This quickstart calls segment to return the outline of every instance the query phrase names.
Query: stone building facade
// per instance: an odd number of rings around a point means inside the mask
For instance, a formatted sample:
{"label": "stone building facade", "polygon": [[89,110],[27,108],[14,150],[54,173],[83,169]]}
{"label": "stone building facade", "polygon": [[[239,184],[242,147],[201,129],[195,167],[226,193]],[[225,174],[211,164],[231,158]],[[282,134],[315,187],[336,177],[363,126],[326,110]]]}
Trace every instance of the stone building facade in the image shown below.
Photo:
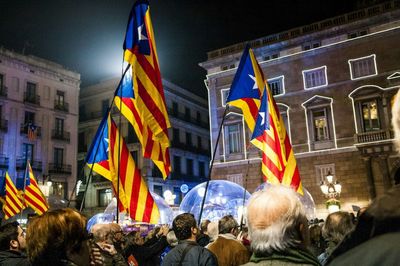
{"label": "stone building facade", "polygon": [[[188,190],[206,180],[209,167],[210,152],[209,147],[210,141],[207,105],[206,100],[166,80],[162,80],[171,127],[169,133],[171,143],[170,156],[172,171],[166,180],[163,180],[156,166],[148,159],[142,157],[142,148],[136,137],[133,128],[125,118],[121,115],[121,125],[119,129],[124,137],[130,151],[142,174],[146,179],[150,190],[163,197],[165,191],[169,190],[175,197],[172,206],[178,206],[187,191],[180,187],[186,183]],[[119,81],[117,77],[88,87],[81,90],[80,99],[79,146],[78,160],[81,170],[86,153],[90,146],[99,124],[111,101]],[[110,183],[104,178],[95,174],[89,184],[88,192],[85,199],[85,213],[92,214],[104,210],[113,197]],[[90,170],[86,166],[81,189],[83,191]],[[114,105],[112,111],[114,120],[119,123],[119,111]]]}
{"label": "stone building facade", "polygon": [[[60,65],[50,61],[30,55],[23,55],[0,47],[0,114],[1,118],[0,129],[0,173],[3,178],[7,170],[12,179],[23,178],[27,159],[29,159],[35,175],[40,183],[50,181],[46,192],[63,200],[68,198],[74,186],[76,180],[77,164],[78,100],[80,87],[80,74],[69,70]],[[28,125],[33,125],[33,135],[28,136]]]}
{"label": "stone building facade", "polygon": [[[325,218],[327,211],[325,205],[326,200],[320,189],[320,183],[329,172],[342,184],[341,203],[342,209],[352,211],[352,205],[365,206],[372,199],[380,195],[394,184],[394,180],[400,176],[400,157],[395,151],[392,143],[393,135],[390,123],[391,115],[391,102],[400,85],[400,1],[387,1],[386,2],[318,22],[254,40],[250,43],[272,91],[286,125],[296,157],[304,187],[310,192],[315,201],[318,218]],[[260,152],[248,142],[251,136],[238,109],[228,107],[212,171],[211,179],[227,179],[238,183],[252,192],[262,183]],[[209,52],[207,61],[199,64],[207,71],[206,82],[209,103],[211,131],[211,146],[213,150],[217,143],[218,133],[226,106],[225,101],[239,62],[245,43],[241,43]]]}

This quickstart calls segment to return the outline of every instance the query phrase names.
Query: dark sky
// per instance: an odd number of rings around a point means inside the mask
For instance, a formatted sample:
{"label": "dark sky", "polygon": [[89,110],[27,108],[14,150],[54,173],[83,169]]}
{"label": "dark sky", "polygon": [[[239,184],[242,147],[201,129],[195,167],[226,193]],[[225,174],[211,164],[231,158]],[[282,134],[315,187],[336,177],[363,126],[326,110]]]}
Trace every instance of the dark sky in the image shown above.
{"label": "dark sky", "polygon": [[[353,9],[356,1],[350,0],[265,0],[261,1],[179,0],[150,0],[151,13],[161,70],[163,78],[167,79],[202,96],[207,95],[203,82],[206,72],[197,64],[206,60],[206,52],[239,42],[253,39],[327,18]],[[25,54],[32,54],[61,64],[70,69],[81,73],[82,87],[95,83],[100,80],[121,75],[122,48],[128,16],[134,0],[0,0],[0,45],[21,53],[25,46]]]}

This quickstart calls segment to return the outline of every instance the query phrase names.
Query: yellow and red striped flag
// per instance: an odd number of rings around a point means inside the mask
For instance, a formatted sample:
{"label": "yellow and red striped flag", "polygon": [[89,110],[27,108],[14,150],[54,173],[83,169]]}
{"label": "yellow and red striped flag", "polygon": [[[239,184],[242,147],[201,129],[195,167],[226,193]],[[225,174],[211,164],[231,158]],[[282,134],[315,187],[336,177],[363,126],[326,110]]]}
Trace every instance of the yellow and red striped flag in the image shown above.
{"label": "yellow and red striped flag", "polygon": [[[124,58],[132,67],[132,79],[134,95],[130,112],[137,113],[134,115],[129,114],[131,117],[130,122],[134,127],[143,147],[145,157],[150,157],[160,170],[164,178],[169,174],[171,168],[168,149],[170,145],[168,130],[170,123],[166,107],[164,91],[162,83],[157,54],[152,24],[150,16],[150,10],[148,1],[141,0],[135,2],[130,14],[128,22],[124,44]],[[116,103],[118,107],[118,101]]]}
{"label": "yellow and red striped flag", "polygon": [[142,151],[145,158],[150,158],[160,171],[163,177],[166,178],[169,174],[171,169],[170,164],[169,150],[168,146],[164,146],[158,141],[153,139],[152,133],[150,127],[143,123],[135,102],[134,95],[131,71],[128,69],[125,73],[116,91],[114,100],[116,105],[120,111],[127,119],[133,127],[140,143],[143,147]]}
{"label": "yellow and red striped flag", "polygon": [[160,215],[159,210],[155,202],[148,189],[147,185],[134,161],[132,156],[129,151],[124,140],[120,134],[115,123],[108,114],[102,121],[99,127],[86,159],[89,167],[93,166],[93,170],[97,172],[112,182],[114,191],[117,192],[118,180],[117,175],[119,172],[119,193],[118,197],[120,210],[127,211],[132,219],[136,221],[148,222],[154,224],[158,223]]}
{"label": "yellow and red striped flag", "polygon": [[6,220],[12,217],[21,212],[24,208],[23,202],[19,195],[17,189],[12,180],[8,174],[8,172],[6,172],[6,179],[5,188],[6,192],[5,201],[3,205],[3,210],[5,217]]}
{"label": "yellow and red striped flag", "polygon": [[46,212],[49,208],[48,204],[44,195],[40,189],[35,178],[31,167],[29,161],[27,163],[27,172],[28,176],[24,178],[26,178],[26,184],[25,191],[24,195],[25,203],[28,207],[30,207],[39,215],[41,215]]}
{"label": "yellow and red striped flag", "polygon": [[265,181],[274,184],[282,184],[286,186],[291,187],[300,194],[303,194],[303,191],[299,172],[294,154],[289,137],[286,131],[284,122],[274,99],[266,83],[258,116],[256,122],[252,139],[252,143],[262,151],[262,173]]}

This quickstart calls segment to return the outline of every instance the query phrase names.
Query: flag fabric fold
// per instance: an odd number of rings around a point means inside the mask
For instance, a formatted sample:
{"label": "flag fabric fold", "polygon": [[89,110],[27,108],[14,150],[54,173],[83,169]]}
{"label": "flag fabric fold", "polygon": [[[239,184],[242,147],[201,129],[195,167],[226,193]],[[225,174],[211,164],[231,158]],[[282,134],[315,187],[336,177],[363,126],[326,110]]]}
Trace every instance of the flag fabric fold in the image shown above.
{"label": "flag fabric fold", "polygon": [[147,185],[134,161],[132,156],[114,121],[109,114],[103,118],[99,127],[92,145],[87,156],[87,163],[90,168],[93,164],[93,170],[111,181],[113,186],[114,191],[117,195],[118,187],[118,179],[119,181],[119,193],[118,197],[120,210],[127,211],[133,220],[152,223],[157,223],[159,218],[159,211],[155,202],[148,189]]}
{"label": "flag fabric fold", "polygon": [[115,93],[115,99],[114,97],[115,104],[125,118],[129,121],[133,128],[142,147],[142,153],[145,158],[150,158],[160,171],[163,177],[166,178],[170,172],[170,163],[169,150],[168,146],[164,146],[158,141],[153,139],[153,135],[149,126],[144,122],[142,120],[135,101],[134,96],[132,74],[129,69],[124,75]]}
{"label": "flag fabric fold", "polygon": [[[170,123],[167,112],[164,93],[159,66],[152,24],[150,16],[150,10],[148,1],[139,0],[135,2],[130,14],[128,22],[124,44],[124,59],[132,66],[132,84],[134,92],[134,98],[131,99],[132,103],[128,103],[125,107],[131,109],[125,112],[121,110],[127,117],[133,126],[138,137],[141,141],[144,156],[152,159],[155,164],[160,170],[164,178],[168,175],[171,169],[168,149],[170,145],[168,130]],[[116,103],[118,107],[119,103],[117,98]]]}
{"label": "flag fabric fold", "polygon": [[41,215],[46,212],[49,208],[49,206],[46,199],[44,195],[40,189],[38,184],[35,178],[30,164],[28,160],[27,165],[26,176],[24,197],[26,206],[30,207],[39,215]]}
{"label": "flag fabric fold", "polygon": [[24,208],[23,200],[22,199],[19,194],[17,189],[12,180],[8,174],[8,172],[6,172],[5,189],[6,190],[5,201],[3,205],[4,218],[6,220],[16,215],[21,212]]}
{"label": "flag fabric fold", "polygon": [[294,154],[289,137],[286,131],[284,122],[274,99],[269,89],[267,83],[262,98],[262,103],[260,107],[259,114],[265,114],[265,120],[261,119],[261,115],[258,117],[251,142],[262,151],[262,172],[264,181],[274,184],[278,184],[280,183],[286,186],[291,187],[298,193],[303,194],[303,191],[299,172]]}
{"label": "flag fabric fold", "polygon": [[247,45],[245,48],[236,73],[230,89],[228,97],[226,102],[231,106],[234,106],[241,109],[246,123],[251,132],[253,132],[258,114],[261,95],[264,88],[264,76],[251,48]]}
{"label": "flag fabric fold", "polygon": [[27,136],[30,141],[32,141],[36,140],[37,134],[37,126],[36,126],[32,123],[28,123],[27,128]]}

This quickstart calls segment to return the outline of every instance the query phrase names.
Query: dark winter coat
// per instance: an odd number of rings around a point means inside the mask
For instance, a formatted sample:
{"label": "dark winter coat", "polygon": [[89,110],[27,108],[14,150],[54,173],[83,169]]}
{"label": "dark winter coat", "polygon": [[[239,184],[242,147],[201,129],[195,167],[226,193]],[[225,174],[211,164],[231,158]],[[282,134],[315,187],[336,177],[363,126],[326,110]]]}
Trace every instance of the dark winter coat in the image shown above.
{"label": "dark winter coat", "polygon": [[194,241],[185,240],[183,241],[179,241],[179,244],[170,251],[165,257],[162,263],[162,266],[175,266],[179,265],[183,252],[188,245],[192,246],[188,251],[185,256],[182,262],[182,266],[218,266],[218,262],[216,256],[212,252],[205,248],[200,246]]}
{"label": "dark winter coat", "polygon": [[26,266],[30,265],[30,264],[26,255],[17,251],[8,250],[6,251],[0,251],[0,266]]}

